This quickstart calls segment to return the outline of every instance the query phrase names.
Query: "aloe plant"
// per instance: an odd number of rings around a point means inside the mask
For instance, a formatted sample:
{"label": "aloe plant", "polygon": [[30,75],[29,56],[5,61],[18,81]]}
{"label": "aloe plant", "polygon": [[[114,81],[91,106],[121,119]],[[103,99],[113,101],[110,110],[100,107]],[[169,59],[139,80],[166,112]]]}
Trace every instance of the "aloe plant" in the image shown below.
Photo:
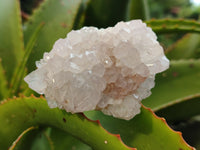
{"label": "aloe plant", "polygon": [[[176,42],[165,51],[167,56],[171,59],[171,64],[168,70],[156,76],[156,86],[152,91],[152,95],[143,101],[143,105],[141,109],[141,113],[129,121],[126,121],[107,116],[97,111],[93,111],[76,114],[71,114],[57,108],[52,109],[48,107],[45,98],[36,94],[28,88],[23,79],[27,73],[33,70],[35,61],[41,58],[43,53],[50,50],[54,42],[59,38],[65,37],[68,32],[86,25],[94,25],[100,27],[110,26],[114,24],[118,21],[136,18],[149,19],[148,5],[146,0],[141,1],[133,0],[121,0],[117,2],[113,0],[108,1],[106,0],[64,0],[60,1],[56,0],[46,0],[41,2],[27,21],[22,21],[20,13],[20,5],[19,1],[13,0],[6,1],[0,0],[0,88],[0,150],[20,150],[24,149],[39,150],[61,150],[68,149],[89,150],[93,149],[100,150],[108,150],[112,149],[119,150],[127,149],[150,150],[170,149],[175,150],[187,150],[196,149],[192,146],[199,148],[200,139],[196,139],[196,145],[189,146],[182,136],[181,132],[174,131],[168,125],[165,119],[157,116],[165,117],[168,122],[172,124],[189,119],[200,114],[200,84],[199,80],[200,74],[199,45],[200,22],[182,19],[155,19],[146,21],[147,25],[151,27],[158,35],[169,33],[189,33]],[[104,5],[115,6],[112,9],[104,8]]]}

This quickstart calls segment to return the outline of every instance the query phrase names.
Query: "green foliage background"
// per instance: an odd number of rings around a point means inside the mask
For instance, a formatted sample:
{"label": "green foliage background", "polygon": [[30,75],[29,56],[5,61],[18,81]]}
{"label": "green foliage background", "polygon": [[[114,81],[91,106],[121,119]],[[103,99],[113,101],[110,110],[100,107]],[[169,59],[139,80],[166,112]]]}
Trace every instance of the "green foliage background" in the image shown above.
{"label": "green foliage background", "polygon": [[[101,150],[119,149],[158,150],[179,150],[200,149],[200,53],[200,24],[199,22],[200,6],[195,6],[188,0],[19,0],[0,0],[0,91],[0,150],[63,150],[67,149],[86,150],[94,149]],[[126,121],[107,116],[97,111],[86,112],[83,114],[71,114],[57,108],[51,110],[47,105],[46,100],[38,95],[28,88],[23,79],[28,73],[35,69],[35,61],[41,59],[44,52],[50,51],[54,43],[57,39],[66,37],[67,33],[74,29],[78,29],[84,26],[95,26],[101,28],[115,25],[118,21],[127,21],[133,19],[141,19],[157,33],[159,42],[163,45],[166,54],[171,62],[168,70],[156,76],[156,86],[152,90],[152,96],[142,101],[143,105],[141,109],[141,113],[129,121]],[[158,117],[157,116],[164,117],[167,121]]]}

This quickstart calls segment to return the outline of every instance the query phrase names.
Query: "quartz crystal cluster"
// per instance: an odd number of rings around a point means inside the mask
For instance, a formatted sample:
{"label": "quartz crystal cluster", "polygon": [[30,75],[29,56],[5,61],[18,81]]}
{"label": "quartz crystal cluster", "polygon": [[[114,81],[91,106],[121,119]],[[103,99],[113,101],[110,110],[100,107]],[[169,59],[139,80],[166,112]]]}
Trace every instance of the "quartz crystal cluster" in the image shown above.
{"label": "quartz crystal cluster", "polygon": [[56,41],[52,49],[49,53],[44,53],[43,59],[36,62],[37,69],[24,78],[27,83],[28,83],[30,88],[41,94],[45,94],[48,104],[51,108],[58,107],[72,113],[82,112],[92,110],[100,110],[104,113],[119,118],[128,120],[130,119],[140,112],[141,100],[147,97],[151,94],[150,90],[154,87],[154,82],[155,74],[166,70],[169,66],[169,61],[165,56],[162,48],[159,44],[156,36],[153,31],[140,20],[133,20],[129,22],[118,22],[115,26],[104,29],[98,29],[94,27],[84,27],[79,30],[70,32],[65,39],[60,39]]}

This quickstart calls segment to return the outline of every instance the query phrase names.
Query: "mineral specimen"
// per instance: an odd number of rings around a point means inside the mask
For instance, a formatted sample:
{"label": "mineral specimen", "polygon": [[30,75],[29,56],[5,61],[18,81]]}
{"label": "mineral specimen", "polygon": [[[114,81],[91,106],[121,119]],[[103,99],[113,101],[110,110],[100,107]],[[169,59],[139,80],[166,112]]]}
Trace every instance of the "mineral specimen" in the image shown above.
{"label": "mineral specimen", "polygon": [[100,110],[104,113],[119,118],[128,120],[130,119],[140,112],[141,100],[147,97],[151,94],[150,89],[154,87],[154,80],[155,74],[163,71],[169,67],[169,61],[165,56],[162,48],[159,44],[156,36],[153,31],[140,20],[135,20],[128,22],[119,22],[114,27],[110,27],[106,29],[98,29],[94,27],[85,27],[79,30],[70,32],[65,39],[58,39],[49,53],[44,53],[43,59],[36,62],[37,69],[25,77],[25,81],[29,84],[30,88],[41,94],[45,94],[48,104],[51,108],[58,107],[72,113],[82,112],[92,110]]}

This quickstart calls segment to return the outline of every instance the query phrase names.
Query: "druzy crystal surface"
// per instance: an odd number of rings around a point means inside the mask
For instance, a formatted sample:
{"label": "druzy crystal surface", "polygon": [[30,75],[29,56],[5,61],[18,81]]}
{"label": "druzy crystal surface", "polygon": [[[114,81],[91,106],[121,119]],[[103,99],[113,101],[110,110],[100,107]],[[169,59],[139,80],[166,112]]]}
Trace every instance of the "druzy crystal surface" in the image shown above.
{"label": "druzy crystal surface", "polygon": [[79,30],[68,33],[66,38],[57,40],[54,45],[52,50],[48,53],[44,53],[43,59],[36,62],[37,69],[24,78],[27,83],[28,83],[30,88],[41,94],[45,94],[48,104],[51,108],[58,107],[72,113],[82,112],[92,110],[100,110],[104,113],[119,118],[128,120],[130,119],[140,112],[141,100],[147,97],[151,94],[150,90],[154,87],[154,82],[155,74],[166,70],[169,66],[169,61],[165,56],[162,48],[158,42],[156,36],[153,31],[140,20],[135,20],[128,22],[118,22],[115,26],[104,29],[98,29],[94,27],[85,27]]}

